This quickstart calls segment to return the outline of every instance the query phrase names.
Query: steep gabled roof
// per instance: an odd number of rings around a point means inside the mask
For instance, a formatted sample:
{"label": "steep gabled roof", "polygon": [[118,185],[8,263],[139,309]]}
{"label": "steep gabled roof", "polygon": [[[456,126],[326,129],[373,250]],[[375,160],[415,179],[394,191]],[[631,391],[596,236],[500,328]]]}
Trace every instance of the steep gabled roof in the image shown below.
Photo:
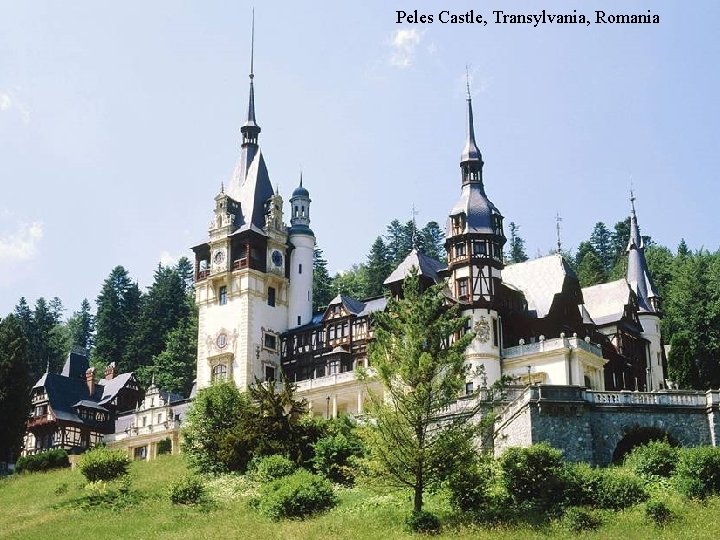
{"label": "steep gabled roof", "polygon": [[441,262],[436,260],[413,248],[409,254],[405,258],[388,277],[384,282],[384,286],[394,283],[402,281],[409,276],[412,268],[417,268],[419,276],[427,277],[436,283],[440,280],[438,273],[447,267]]}
{"label": "steep gabled roof", "polygon": [[86,371],[89,367],[89,362],[86,356],[72,351],[68,356],[61,372],[62,376],[73,378],[79,378],[84,379]]}
{"label": "steep gabled roof", "polygon": [[328,306],[328,309],[333,306],[338,305],[342,305],[347,312],[356,315],[360,314],[365,308],[365,304],[362,302],[341,294],[339,294],[331,300]]}
{"label": "steep gabled roof", "polygon": [[501,272],[503,283],[521,291],[525,297],[528,305],[528,312],[534,312],[536,317],[543,318],[547,316],[557,295],[562,293],[569,279],[577,282],[574,272],[559,254],[555,254],[506,266]]}
{"label": "steep gabled roof", "polygon": [[274,194],[262,151],[258,148],[246,173],[241,161],[236,167],[228,189],[228,195],[240,204],[242,223],[239,230],[245,230],[253,228],[262,234],[262,230],[265,226],[266,203]]}

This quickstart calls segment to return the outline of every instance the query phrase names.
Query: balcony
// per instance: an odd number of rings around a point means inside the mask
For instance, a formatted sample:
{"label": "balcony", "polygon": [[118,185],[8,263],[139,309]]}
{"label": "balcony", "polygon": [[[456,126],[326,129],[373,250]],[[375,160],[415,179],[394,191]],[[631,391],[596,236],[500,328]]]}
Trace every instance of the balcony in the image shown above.
{"label": "balcony", "polygon": [[233,267],[232,265],[233,270],[238,270],[243,269],[248,267],[248,261],[247,256],[243,258],[234,260],[233,263]]}
{"label": "balcony", "polygon": [[585,341],[576,337],[569,338],[561,337],[560,338],[548,339],[534,343],[524,344],[503,349],[502,353],[502,357],[507,359],[520,357],[532,354],[559,350],[564,348],[569,349],[574,348],[583,350],[602,358],[602,351],[599,346]]}
{"label": "balcony", "polygon": [[47,413],[40,416],[31,416],[27,422],[28,429],[32,428],[51,423],[55,421],[55,416],[51,413]]}
{"label": "balcony", "polygon": [[201,270],[197,272],[197,277],[196,281],[199,281],[207,279],[210,273],[209,269],[205,269],[207,270]]}

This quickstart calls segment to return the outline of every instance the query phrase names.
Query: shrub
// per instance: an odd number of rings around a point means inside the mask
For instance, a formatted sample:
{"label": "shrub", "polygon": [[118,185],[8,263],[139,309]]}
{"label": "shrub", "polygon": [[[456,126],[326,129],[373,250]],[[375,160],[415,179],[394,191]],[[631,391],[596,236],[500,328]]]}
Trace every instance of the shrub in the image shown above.
{"label": "shrub", "polygon": [[294,517],[301,518],[330,508],[336,504],[337,500],[330,483],[324,478],[304,470],[299,470],[291,475],[274,480],[261,486],[258,497],[252,500],[252,504],[260,513],[275,520]]}
{"label": "shrub", "polygon": [[589,505],[597,508],[614,509],[620,509],[635,505],[647,499],[648,495],[642,480],[629,471],[617,468],[600,469],[592,467],[586,464],[574,464],[566,466],[564,471],[565,501],[570,504],[579,505]]}
{"label": "shrub", "polygon": [[356,437],[349,436],[341,432],[321,438],[313,445],[314,455],[312,459],[313,467],[318,473],[335,482],[348,485],[354,482],[355,475],[350,464],[350,458],[363,455],[363,446]]}
{"label": "shrub", "polygon": [[524,448],[510,448],[503,453],[499,461],[502,482],[515,503],[529,502],[552,503],[559,500],[564,490],[563,474],[563,462],[561,452],[545,443],[543,443]]}
{"label": "shrub", "polygon": [[15,467],[15,472],[37,472],[69,467],[70,465],[69,459],[66,451],[62,449],[51,449],[32,455],[20,457],[17,461]]}
{"label": "shrub", "polygon": [[662,527],[672,521],[675,517],[674,513],[668,508],[666,504],[661,501],[649,501],[645,507],[645,516],[656,525]]}
{"label": "shrub", "polygon": [[450,495],[449,499],[452,507],[462,512],[477,512],[485,509],[490,497],[488,490],[493,480],[493,473],[492,460],[478,457],[465,467],[458,469],[450,478],[447,484]]}
{"label": "shrub", "polygon": [[426,511],[413,511],[406,520],[406,527],[412,532],[430,534],[435,534],[439,533],[441,527],[439,518],[436,515]]}
{"label": "shrub", "polygon": [[157,448],[157,454],[159,455],[170,454],[172,451],[172,441],[168,438],[158,441]]}
{"label": "shrub", "polygon": [[675,472],[675,484],[679,492],[690,498],[704,498],[710,495],[720,493],[720,448],[714,447],[698,447],[679,450],[679,458]]}
{"label": "shrub", "polygon": [[205,493],[205,485],[201,479],[194,476],[187,476],[176,480],[170,484],[169,491],[169,495],[170,499],[173,504],[196,504],[203,501]]}
{"label": "shrub", "polygon": [[297,470],[297,465],[284,456],[280,455],[271,455],[269,456],[257,457],[252,460],[248,468],[250,475],[254,480],[265,483],[278,479],[285,476],[289,476]]}
{"label": "shrub", "polygon": [[103,447],[98,447],[87,452],[80,457],[78,464],[78,468],[88,481],[92,482],[113,480],[126,474],[130,462],[128,457],[124,451],[120,450],[113,450]]}
{"label": "shrub", "polygon": [[84,488],[86,495],[77,500],[72,504],[78,504],[80,508],[87,509],[91,509],[97,507],[106,507],[117,510],[137,503],[140,499],[139,495],[131,490],[130,480],[129,477],[123,477],[118,480],[112,481],[99,480],[89,482]]}
{"label": "shrub", "polygon": [[659,477],[667,478],[671,476],[675,469],[678,457],[678,449],[674,447],[665,441],[652,441],[645,445],[637,447],[625,458],[625,465],[639,476],[647,480],[652,480]]}
{"label": "shrub", "polygon": [[593,530],[597,529],[601,524],[601,520],[594,514],[587,510],[582,508],[572,507],[567,510],[563,519],[563,525],[572,532],[576,533]]}

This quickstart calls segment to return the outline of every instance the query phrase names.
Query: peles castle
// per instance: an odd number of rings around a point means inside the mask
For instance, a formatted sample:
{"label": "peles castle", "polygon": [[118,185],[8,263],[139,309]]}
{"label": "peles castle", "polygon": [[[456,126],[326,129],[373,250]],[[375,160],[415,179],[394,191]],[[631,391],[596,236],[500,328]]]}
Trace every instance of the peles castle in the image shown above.
{"label": "peles castle", "polygon": [[[361,300],[338,294],[321,313],[313,310],[313,262],[316,237],[311,225],[311,197],[301,178],[287,205],[273,187],[259,142],[261,128],[256,119],[253,70],[251,66],[247,119],[241,128],[240,156],[228,185],[216,194],[207,239],[193,247],[196,303],[199,311],[196,388],[202,389],[219,380],[231,380],[243,391],[256,381],[277,380],[281,373],[297,386],[297,395],[307,400],[314,416],[363,415],[369,385],[355,377],[358,367],[373,372],[366,351],[373,336],[373,314],[386,308],[388,295],[401,295],[403,282],[414,267],[424,285],[444,282],[448,301],[459,305],[475,335],[465,354],[469,374],[455,410],[482,414],[479,402],[488,396],[487,388],[506,375],[514,382],[505,399],[495,402],[494,451],[545,441],[564,451],[567,458],[601,464],[617,460],[634,444],[663,436],[681,445],[717,444],[720,439],[720,392],[670,391],[665,379],[666,361],[660,327],[660,301],[649,272],[632,196],[626,277],[613,282],[582,288],[575,273],[559,253],[512,265],[505,265],[503,215],[487,196],[483,158],[475,138],[471,97],[467,95],[466,140],[460,157],[459,194],[447,217],[445,236],[447,265],[413,249],[385,280],[386,295]],[[152,384],[142,400],[133,374],[114,375],[114,367],[97,386],[86,359],[70,358],[62,376],[44,376],[33,388],[34,409],[28,424],[25,454],[59,446],[77,454],[100,440],[123,449],[139,460],[179,449],[179,430],[194,394],[187,399],[165,393]],[[127,399],[138,405],[133,409],[122,408]],[[382,392],[378,382],[368,383],[373,391]]]}
{"label": "peles castle", "polygon": [[[468,94],[465,144],[460,158],[459,195],[448,216],[445,242],[447,265],[413,249],[385,281],[388,294],[400,294],[402,282],[414,266],[425,283],[447,282],[449,301],[459,304],[476,336],[465,353],[470,373],[484,373],[466,381],[466,393],[471,396],[507,374],[519,385],[566,385],[601,391],[655,391],[665,388],[663,343],[660,331],[660,304],[644,257],[644,247],[632,198],[631,235],[627,248],[628,268],[626,279],[582,289],[574,272],[559,254],[506,266],[503,260],[503,216],[486,194],[482,155],[475,140],[472,103]],[[281,195],[273,188],[259,141],[261,130],[255,114],[254,75],[251,68],[247,118],[242,128],[240,156],[228,185],[216,195],[208,239],[193,248],[195,256],[195,281],[199,320],[197,383],[199,389],[219,379],[231,379],[241,390],[258,380],[276,379],[280,372],[293,381],[316,415],[362,414],[365,388],[355,377],[355,368],[368,367],[367,344],[372,338],[372,313],[386,308],[385,296],[359,300],[338,294],[321,313],[312,312],[313,258],[316,237],[311,227],[311,196],[302,179],[289,198],[288,213]]]}

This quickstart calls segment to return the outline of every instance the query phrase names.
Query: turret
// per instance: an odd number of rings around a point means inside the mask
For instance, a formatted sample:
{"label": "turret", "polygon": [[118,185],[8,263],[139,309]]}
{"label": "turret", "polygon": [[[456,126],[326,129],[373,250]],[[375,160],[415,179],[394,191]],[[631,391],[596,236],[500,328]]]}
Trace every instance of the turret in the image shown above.
{"label": "turret", "polygon": [[299,186],[294,190],[290,199],[291,214],[289,234],[290,252],[288,327],[292,328],[310,323],[312,317],[313,277],[313,260],[315,244],[315,237],[313,232],[310,228],[310,205],[311,201],[308,190],[304,187],[301,174]]}
{"label": "turret", "polygon": [[[498,295],[503,265],[503,247],[506,241],[502,225],[503,217],[486,195],[483,180],[483,159],[475,139],[472,101],[468,87],[467,104],[467,124],[466,139],[460,162],[461,174],[461,194],[451,211],[447,222],[445,247],[447,251],[449,284],[453,296],[461,306],[464,314],[470,316],[470,324],[476,333],[476,337],[466,351],[466,358],[472,367],[484,366],[487,382],[491,384],[500,377],[500,362],[501,338]],[[477,377],[472,384],[477,384]]]}
{"label": "turret", "polygon": [[640,234],[635,207],[635,197],[631,190],[631,198],[630,237],[627,248],[628,260],[626,280],[637,297],[638,305],[638,317],[643,329],[641,336],[649,341],[648,350],[646,372],[649,390],[657,390],[664,387],[664,368],[662,339],[660,327],[660,298],[654,287],[644,253],[644,242]]}

